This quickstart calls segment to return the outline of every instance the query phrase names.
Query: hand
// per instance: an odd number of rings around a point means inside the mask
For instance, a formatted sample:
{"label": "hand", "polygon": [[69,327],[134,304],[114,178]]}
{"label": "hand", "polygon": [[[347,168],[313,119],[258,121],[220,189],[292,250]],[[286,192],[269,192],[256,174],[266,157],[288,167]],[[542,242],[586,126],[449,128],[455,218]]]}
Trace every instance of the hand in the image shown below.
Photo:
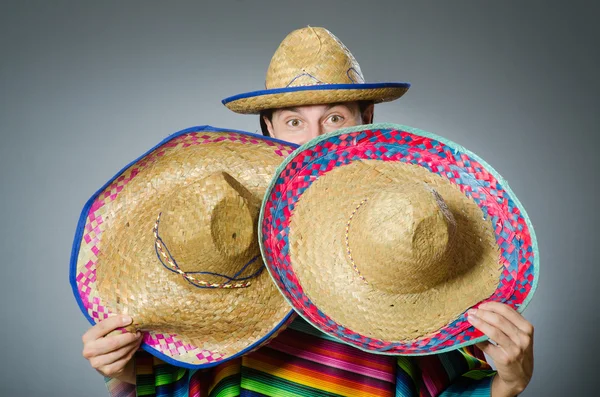
{"label": "hand", "polygon": [[496,345],[488,341],[476,345],[492,358],[497,368],[497,374],[494,378],[492,385],[492,396],[515,396],[523,391],[528,384],[533,374],[533,338],[534,328],[524,317],[508,305],[497,302],[487,302],[480,305],[478,309],[472,309],[468,311],[468,319],[471,324],[491,339]]}
{"label": "hand", "polygon": [[82,337],[83,345],[83,356],[90,362],[91,366],[101,374],[108,377],[117,378],[126,382],[135,384],[135,375],[130,361],[142,342],[141,332],[134,334],[129,332],[123,333],[110,333],[118,328],[131,324],[132,320],[129,316],[112,316],[98,323],[89,329]]}

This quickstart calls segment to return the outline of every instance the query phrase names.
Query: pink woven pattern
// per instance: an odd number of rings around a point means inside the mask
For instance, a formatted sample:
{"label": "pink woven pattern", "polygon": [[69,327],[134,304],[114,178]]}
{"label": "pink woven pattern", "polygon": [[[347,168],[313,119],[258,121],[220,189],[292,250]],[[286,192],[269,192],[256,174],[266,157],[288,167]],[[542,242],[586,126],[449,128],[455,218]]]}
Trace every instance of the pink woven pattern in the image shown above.
{"label": "pink woven pattern", "polygon": [[391,129],[362,131],[330,137],[299,153],[288,163],[277,177],[277,182],[269,193],[269,199],[265,204],[262,228],[265,261],[280,288],[296,309],[320,329],[353,345],[368,350],[399,354],[417,354],[434,352],[480,337],[481,333],[473,328],[463,315],[455,321],[434,333],[409,343],[378,340],[357,333],[339,324],[316,307],[304,293],[290,261],[288,246],[289,222],[295,203],[312,182],[335,167],[343,166],[357,160],[368,159],[384,161],[397,161],[419,165],[445,178],[459,187],[464,194],[474,200],[482,210],[482,215],[491,219],[501,253],[500,261],[504,268],[497,290],[489,300],[505,302],[515,308],[522,303],[530,292],[535,273],[531,235],[525,219],[509,194],[488,170],[472,158],[468,152],[432,139],[405,131]]}
{"label": "pink woven pattern", "polygon": [[[212,132],[201,131],[190,132],[175,136],[135,162],[111,182],[103,191],[99,193],[89,209],[83,231],[80,250],[88,249],[94,255],[84,264],[79,264],[75,278],[79,295],[82,303],[90,317],[97,323],[109,316],[110,310],[103,305],[99,297],[92,295],[95,290],[97,258],[99,254],[99,242],[102,236],[103,226],[102,210],[105,205],[116,199],[125,186],[143,170],[165,154],[167,148],[178,147],[184,147],[228,141],[233,143],[254,144],[260,144],[272,147],[274,153],[281,157],[286,157],[295,149],[291,146],[284,145],[277,142],[261,139],[233,132]],[[174,333],[168,335],[151,332],[144,334],[144,343],[167,356],[176,356],[199,350],[196,356],[201,364],[222,360],[223,356],[214,352],[199,349],[198,347],[183,343]]]}

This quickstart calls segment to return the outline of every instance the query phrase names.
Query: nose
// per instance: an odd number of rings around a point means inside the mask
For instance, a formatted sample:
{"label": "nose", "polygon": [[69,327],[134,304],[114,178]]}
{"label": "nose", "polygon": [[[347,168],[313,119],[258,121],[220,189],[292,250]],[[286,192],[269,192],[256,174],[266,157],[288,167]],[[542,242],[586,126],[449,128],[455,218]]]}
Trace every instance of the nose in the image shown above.
{"label": "nose", "polygon": [[305,143],[325,133],[325,129],[322,124],[318,122],[314,122],[309,124],[306,135],[305,136]]}

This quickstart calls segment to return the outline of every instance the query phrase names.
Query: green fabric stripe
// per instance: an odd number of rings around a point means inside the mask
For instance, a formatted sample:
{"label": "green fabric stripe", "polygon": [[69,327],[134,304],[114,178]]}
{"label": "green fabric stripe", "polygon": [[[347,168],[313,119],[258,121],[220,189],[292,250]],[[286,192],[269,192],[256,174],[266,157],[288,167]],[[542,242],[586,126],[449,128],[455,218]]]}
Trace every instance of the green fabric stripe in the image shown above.
{"label": "green fabric stripe", "polygon": [[211,397],[235,397],[240,395],[240,387],[241,373],[236,374],[224,378],[214,387],[209,395]]}
{"label": "green fabric stripe", "polygon": [[154,384],[143,384],[141,385],[138,383],[135,388],[136,392],[138,396],[152,396],[156,395],[156,390],[154,386]]}
{"label": "green fabric stripe", "polygon": [[465,377],[476,380],[480,380],[484,378],[494,376],[496,373],[496,371],[490,370],[471,370],[461,375]]}
{"label": "green fabric stripe", "polygon": [[142,375],[138,374],[136,376],[136,388],[137,396],[154,396],[156,392],[155,387],[155,377],[153,373],[147,374]]}
{"label": "green fabric stripe", "polygon": [[405,356],[399,356],[397,359],[397,363],[398,367],[402,370],[412,379],[415,384],[417,384],[416,379],[417,374],[417,370],[412,360]]}
{"label": "green fabric stripe", "polygon": [[168,365],[160,365],[155,367],[155,374],[156,378],[155,382],[155,386],[162,386],[177,382],[184,376],[187,374],[187,369],[179,367]]}
{"label": "green fabric stripe", "polygon": [[476,357],[472,356],[462,348],[459,350],[462,355],[463,359],[464,358],[469,370],[473,370],[473,369],[481,367],[481,361]]}
{"label": "green fabric stripe", "polygon": [[302,395],[304,394],[298,394],[267,385],[266,385],[254,380],[244,378],[242,381],[242,389],[251,391],[269,396],[293,397],[295,396]]}
{"label": "green fabric stripe", "polygon": [[481,376],[481,378],[477,379],[464,376],[459,377],[454,383],[440,394],[439,397],[490,397],[491,393],[491,385],[495,371],[481,371],[470,371],[473,372],[480,372],[480,374],[473,374],[473,376]]}
{"label": "green fabric stripe", "polygon": [[437,356],[440,362],[448,376],[448,379],[451,381],[456,378],[463,369],[469,368],[466,360],[461,360],[462,354],[458,352],[450,352],[446,353],[442,353]]}
{"label": "green fabric stripe", "polygon": [[331,397],[340,395],[332,393],[306,386],[255,370],[246,367],[242,367],[242,388],[264,394],[278,396],[300,396],[309,397],[314,396]]}

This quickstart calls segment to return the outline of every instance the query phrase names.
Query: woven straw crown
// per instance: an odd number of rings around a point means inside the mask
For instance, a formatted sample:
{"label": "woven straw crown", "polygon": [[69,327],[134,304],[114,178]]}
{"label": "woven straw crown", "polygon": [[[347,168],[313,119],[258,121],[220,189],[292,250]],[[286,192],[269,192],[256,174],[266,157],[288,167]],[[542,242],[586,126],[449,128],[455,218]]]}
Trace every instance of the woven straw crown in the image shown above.
{"label": "woven straw crown", "polygon": [[264,260],[275,283],[296,311],[310,323],[333,337],[366,351],[384,354],[416,355],[437,353],[476,343],[486,338],[467,321],[466,311],[486,301],[503,302],[521,312],[533,295],[537,283],[539,261],[534,231],[524,209],[506,183],[489,165],[461,146],[427,132],[394,124],[373,124],[346,128],[321,136],[302,146],[279,167],[267,191],[261,210],[259,239]]}
{"label": "woven straw crown", "polygon": [[209,367],[258,348],[283,329],[293,313],[265,271],[257,240],[257,224],[261,200],[276,168],[296,147],[277,140],[249,133],[203,126],[187,129],[173,134],[123,169],[93,196],[83,209],[74,241],[70,276],[74,292],[81,309],[91,323],[97,323],[113,313],[128,314],[134,319],[130,331],[144,330],[143,348],[152,354],[175,365],[191,368]]}
{"label": "woven straw crown", "polygon": [[403,95],[411,86],[407,83],[366,83],[360,67],[354,56],[338,38],[325,28],[315,27],[306,27],[292,32],[283,40],[271,59],[266,75],[265,90],[246,93],[227,98],[222,101],[229,109],[239,113],[257,113],[262,110],[307,105],[312,105],[366,100],[377,103],[394,100]]}
{"label": "woven straw crown", "polygon": [[265,88],[270,89],[327,84],[348,84],[365,83],[359,64],[345,45],[329,31],[323,28],[308,27],[294,31],[285,38],[273,56],[266,74]]}
{"label": "woven straw crown", "polygon": [[[160,214],[160,242],[157,241],[157,248],[172,268],[184,272],[188,280],[199,285],[226,288],[248,286],[244,283],[227,282],[223,276],[231,276],[236,275],[235,279],[247,279],[263,267],[261,261],[256,259],[259,254],[255,228],[260,202],[245,187],[225,172],[217,172],[174,192],[167,200]],[[255,262],[249,266],[243,265],[251,261]]]}
{"label": "woven straw crown", "polygon": [[362,279],[376,288],[399,294],[415,293],[422,292],[433,287],[443,281],[454,270],[448,267],[453,264],[448,260],[448,256],[455,247],[457,227],[455,218],[438,192],[424,181],[415,183],[395,184],[371,193],[368,199],[364,199],[348,218],[346,229],[346,248],[353,267]]}

